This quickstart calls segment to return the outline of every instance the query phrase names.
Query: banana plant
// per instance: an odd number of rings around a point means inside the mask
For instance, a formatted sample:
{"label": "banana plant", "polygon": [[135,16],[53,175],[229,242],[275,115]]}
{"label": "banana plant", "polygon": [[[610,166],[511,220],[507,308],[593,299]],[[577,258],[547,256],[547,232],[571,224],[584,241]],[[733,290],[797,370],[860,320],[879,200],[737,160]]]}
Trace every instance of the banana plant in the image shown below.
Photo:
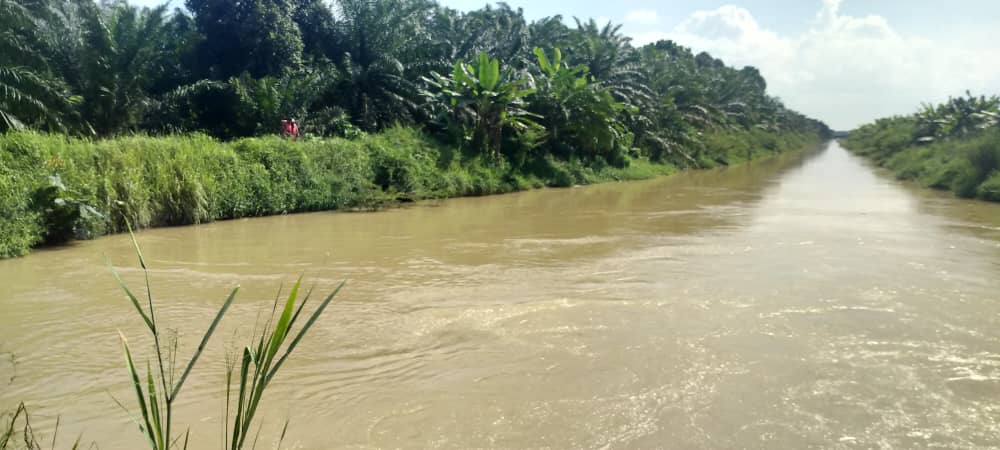
{"label": "banana plant", "polygon": [[482,52],[473,64],[457,61],[450,76],[446,76],[433,72],[422,80],[432,89],[423,91],[430,110],[443,117],[447,127],[452,129],[459,128],[464,141],[482,150],[495,160],[499,160],[503,131],[509,129],[516,133],[522,133],[530,129],[545,130],[534,120],[541,117],[525,109],[525,97],[536,92],[529,75],[519,76],[510,71],[501,72],[498,60]]}
{"label": "banana plant", "polygon": [[967,91],[966,97],[951,98],[945,103],[938,105],[923,105],[921,111],[915,114],[917,126],[915,140],[920,143],[926,143],[949,138],[962,136],[980,130],[995,127],[1000,123],[1000,97],[988,97],[982,96],[976,97]]}
{"label": "banana plant", "polygon": [[624,113],[636,108],[627,106],[615,100],[610,88],[591,79],[587,66],[581,65],[571,69],[564,63],[562,52],[555,48],[551,60],[542,48],[535,48],[534,51],[541,73],[537,81],[537,94],[531,98],[530,110],[540,116],[548,132],[546,139],[549,150],[561,156],[575,156],[587,158],[603,157],[609,161],[620,159],[615,156],[632,145],[632,136],[621,119]]}

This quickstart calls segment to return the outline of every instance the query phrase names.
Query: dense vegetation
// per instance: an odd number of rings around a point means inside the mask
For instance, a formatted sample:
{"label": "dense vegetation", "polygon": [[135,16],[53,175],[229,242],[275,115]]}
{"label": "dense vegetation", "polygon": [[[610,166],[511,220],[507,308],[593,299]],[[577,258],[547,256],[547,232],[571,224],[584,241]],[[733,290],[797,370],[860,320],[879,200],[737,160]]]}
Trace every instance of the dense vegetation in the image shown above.
{"label": "dense vegetation", "polygon": [[[185,0],[186,9],[140,8],[125,3],[84,0],[0,0],[0,137],[0,257],[22,254],[34,245],[122,230],[126,219],[139,226],[185,224],[235,217],[324,209],[368,207],[394,200],[495,193],[543,185],[562,186],[605,179],[640,178],[679,169],[709,167],[802,145],[830,133],[826,125],[790,110],[766,92],[766,82],[755,68],[732,69],[719,60],[667,41],[635,48],[616,25],[577,20],[571,27],[560,16],[531,21],[504,4],[464,13],[424,0],[268,0],[252,2]],[[272,137],[285,117],[297,118],[308,138],[294,143]]]}
{"label": "dense vegetation", "polygon": [[874,159],[877,163],[890,169],[901,179],[915,180],[926,186],[951,191],[961,197],[1000,201],[1000,97],[973,96],[969,94],[965,97],[953,98],[941,105],[925,105],[917,114],[882,119],[853,131],[843,143],[851,150]]}
{"label": "dense vegetation", "polygon": [[[355,139],[331,138],[296,142],[273,136],[221,142],[201,134],[164,137],[134,136],[100,140],[83,140],[28,132],[12,133],[0,137],[0,184],[0,209],[6,212],[0,223],[0,255],[21,255],[38,243],[57,243],[72,239],[86,239],[106,233],[126,231],[127,224],[143,227],[204,223],[213,220],[319,210],[373,208],[399,201],[502,193],[548,185],[567,186],[606,180],[641,179],[672,172],[676,167],[637,159],[626,168],[545,158],[519,171],[478,158],[460,163],[452,149],[411,128],[394,128]],[[705,142],[711,153],[733,162],[773,152],[801,148],[816,138],[811,135],[758,132],[714,135]]]}

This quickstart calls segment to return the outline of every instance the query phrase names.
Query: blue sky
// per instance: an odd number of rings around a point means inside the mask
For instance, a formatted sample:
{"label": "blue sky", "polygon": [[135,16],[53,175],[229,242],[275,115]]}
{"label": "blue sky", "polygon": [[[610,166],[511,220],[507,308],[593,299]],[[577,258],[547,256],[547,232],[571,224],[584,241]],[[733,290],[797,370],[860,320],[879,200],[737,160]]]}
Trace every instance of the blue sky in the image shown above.
{"label": "blue sky", "polygon": [[[706,50],[732,65],[756,65],[768,81],[770,91],[791,107],[825,121],[836,129],[848,129],[881,116],[914,112],[924,101],[941,101],[970,89],[975,93],[1000,94],[1000,0],[764,0],[700,0],[694,1],[614,0],[542,1],[508,0],[509,5],[522,8],[530,19],[560,14],[566,17],[596,18],[624,24],[623,30],[638,44],[669,38],[698,51]],[[461,10],[477,9],[488,3],[482,0],[438,0],[442,4]],[[157,4],[156,0],[134,0],[140,4]]]}

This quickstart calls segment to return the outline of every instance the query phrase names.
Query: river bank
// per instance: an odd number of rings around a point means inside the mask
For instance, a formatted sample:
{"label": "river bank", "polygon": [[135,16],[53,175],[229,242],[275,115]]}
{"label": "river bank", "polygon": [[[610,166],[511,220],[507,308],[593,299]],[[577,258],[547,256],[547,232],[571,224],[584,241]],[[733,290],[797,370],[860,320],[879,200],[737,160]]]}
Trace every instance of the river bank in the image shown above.
{"label": "river bank", "polygon": [[909,139],[894,139],[895,133],[855,133],[841,141],[843,146],[854,153],[870,159],[880,166],[889,169],[898,179],[914,181],[925,187],[953,192],[958,197],[1000,202],[1000,135],[1000,131],[991,131],[967,137],[928,144],[918,144]]}
{"label": "river bank", "polygon": [[5,218],[0,224],[0,258],[24,255],[37,245],[50,245],[125,231],[128,223],[137,228],[198,224],[219,220],[313,211],[376,209],[416,200],[497,194],[544,187],[561,187],[610,181],[648,179],[685,169],[727,165],[819,143],[819,136],[757,132],[735,132],[707,136],[695,153],[697,160],[686,166],[634,157],[615,167],[603,161],[559,160],[549,156],[523,161],[518,165],[463,156],[459,150],[445,147],[415,129],[398,128],[356,139],[311,139],[295,142],[274,137],[248,138],[225,143],[203,135],[182,135],[161,137],[135,136],[93,141],[27,132],[0,135],[0,210]]}
{"label": "river bank", "polygon": [[1000,201],[1000,96],[977,96],[967,93],[966,97],[949,98],[944,104],[924,104],[920,111],[910,115],[882,118],[853,130],[841,142],[843,146],[854,153],[868,158],[893,172],[898,179],[914,181],[925,187],[950,191],[961,198],[974,198],[995,202]]}

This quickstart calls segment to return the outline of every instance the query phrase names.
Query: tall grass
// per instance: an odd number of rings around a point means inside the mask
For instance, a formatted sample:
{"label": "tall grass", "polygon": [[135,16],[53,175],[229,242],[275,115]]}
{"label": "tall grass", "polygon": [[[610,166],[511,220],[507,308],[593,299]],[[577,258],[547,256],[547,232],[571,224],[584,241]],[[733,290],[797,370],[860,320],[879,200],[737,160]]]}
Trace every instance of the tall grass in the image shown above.
{"label": "tall grass", "polygon": [[738,130],[722,131],[704,136],[700,147],[697,153],[703,167],[711,167],[736,164],[786,151],[803,148],[818,141],[816,137],[805,133],[775,133],[760,129],[755,129],[748,131]]}
{"label": "tall grass", "polygon": [[893,171],[898,178],[915,181],[925,186],[937,189],[948,190],[962,198],[976,198],[992,201],[1000,201],[1000,130],[991,130],[960,138],[949,139],[927,144],[917,144],[911,139],[904,141],[901,137],[911,131],[904,121],[873,132],[854,134],[844,142],[844,146],[857,153],[870,157],[881,165]]}
{"label": "tall grass", "polygon": [[[129,414],[152,450],[187,449],[189,444],[189,430],[175,436],[173,428],[174,405],[187,379],[222,319],[237,295],[239,287],[234,288],[224,302],[205,331],[197,348],[177,378],[175,359],[176,348],[165,342],[162,330],[157,321],[155,305],[150,287],[148,268],[133,234],[132,236],[139,264],[145,276],[145,305],[132,291],[112,267],[113,274],[153,339],[151,357],[146,359],[145,376],[141,376],[127,340],[122,333],[121,338],[128,374],[135,393],[139,415]],[[302,279],[301,276],[293,286],[286,300],[279,305],[280,289],[271,316],[254,342],[244,348],[238,374],[234,372],[234,365],[229,363],[226,375],[226,413],[224,421],[227,432],[222,446],[234,450],[243,449],[248,443],[247,438],[253,433],[252,426],[265,392],[281,367],[343,286],[343,283],[323,299],[304,322],[300,322],[301,315],[312,294],[311,288],[297,305]],[[274,315],[280,305],[280,313],[275,321]]]}
{"label": "tall grass", "polygon": [[[0,134],[0,257],[20,256],[35,246],[126,231],[126,222],[138,228],[205,223],[216,220],[310,211],[368,209],[420,199],[496,194],[547,186],[568,186],[614,180],[646,178],[674,172],[675,167],[668,163],[657,163],[634,155],[611,167],[605,160],[563,160],[539,154],[515,166],[483,159],[443,145],[413,128],[396,128],[354,139],[312,139],[295,142],[275,137],[251,138],[223,142],[198,134],[157,137],[133,136],[94,141],[28,132]],[[730,164],[771,153],[800,147],[816,137],[755,131],[706,135],[698,151],[704,167]]]}

